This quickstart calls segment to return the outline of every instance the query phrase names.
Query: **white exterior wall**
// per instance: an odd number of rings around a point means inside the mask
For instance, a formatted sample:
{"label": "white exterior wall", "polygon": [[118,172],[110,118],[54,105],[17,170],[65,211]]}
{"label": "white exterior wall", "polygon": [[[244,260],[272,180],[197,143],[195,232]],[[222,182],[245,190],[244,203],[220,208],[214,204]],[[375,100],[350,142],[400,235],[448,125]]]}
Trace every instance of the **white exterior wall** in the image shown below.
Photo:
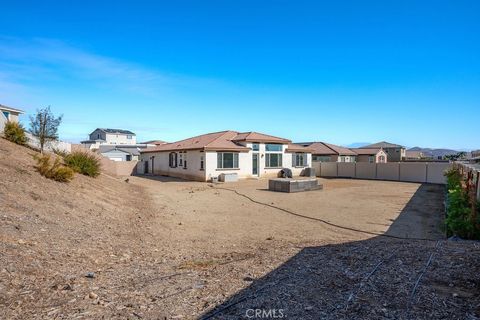
{"label": "white exterior wall", "polygon": [[[293,175],[299,176],[305,167],[292,167],[292,153],[285,152],[287,145],[282,145],[282,166],[278,168],[265,168],[265,161],[266,157],[265,144],[261,143],[259,146],[259,151],[238,152],[239,156],[239,169],[222,169],[217,168],[217,151],[207,151],[203,152],[196,150],[188,151],[182,154],[184,160],[186,153],[187,161],[187,169],[179,166],[175,168],[169,168],[169,157],[170,151],[165,152],[145,153],[140,156],[143,162],[138,165],[139,173],[143,173],[144,167],[144,161],[149,161],[149,172],[152,173],[150,157],[155,156],[153,174],[162,175],[166,175],[190,180],[209,181],[213,177],[217,177],[223,173],[236,173],[240,179],[260,177],[276,177],[282,168],[291,168]],[[259,158],[258,175],[252,175],[253,163],[253,153],[259,153]],[[307,153],[307,166],[311,166],[312,162],[311,154]],[[200,159],[202,155],[204,158],[204,170],[200,170]],[[253,143],[246,143],[245,146],[251,148]]]}
{"label": "white exterior wall", "polygon": [[127,135],[123,134],[111,134],[107,133],[106,136],[105,141],[106,139],[106,144],[136,144],[136,137],[135,135],[131,135],[132,137],[131,139],[127,139]]}
{"label": "white exterior wall", "polygon": [[[170,152],[163,152],[147,153],[141,154],[141,162],[138,168],[140,173],[144,173],[143,170],[145,161],[149,161],[149,173],[152,173],[156,175],[163,175],[181,178],[191,180],[206,181],[205,176],[205,170],[200,170],[200,157],[204,155],[205,153],[198,150],[190,150],[182,154],[184,160],[186,155],[187,162],[187,169],[183,165],[180,167],[177,162],[178,167],[172,168],[169,165],[169,156]],[[153,163],[153,172],[152,169],[152,162],[151,157],[154,156]]]}

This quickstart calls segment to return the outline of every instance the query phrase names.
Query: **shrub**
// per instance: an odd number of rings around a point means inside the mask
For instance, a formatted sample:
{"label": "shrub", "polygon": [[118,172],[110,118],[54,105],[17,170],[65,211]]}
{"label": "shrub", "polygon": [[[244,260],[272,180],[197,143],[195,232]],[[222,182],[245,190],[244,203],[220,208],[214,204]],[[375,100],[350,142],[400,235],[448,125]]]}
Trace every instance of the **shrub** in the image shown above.
{"label": "shrub", "polygon": [[72,180],[74,176],[74,171],[70,168],[65,166],[61,163],[61,159],[56,156],[52,164],[50,155],[40,155],[35,157],[37,164],[36,168],[40,174],[50,179],[61,182],[68,182]]}
{"label": "shrub", "polygon": [[465,239],[480,239],[480,216],[478,213],[479,207],[478,203],[475,203],[474,211],[472,208],[472,204],[467,193],[462,184],[463,178],[460,172],[457,168],[452,168],[444,174],[447,178],[447,187],[448,191],[447,196],[447,215],[445,220],[445,224],[448,235],[456,235]]}
{"label": "shrub", "polygon": [[6,139],[17,144],[21,145],[25,145],[27,142],[27,138],[25,132],[25,130],[21,124],[16,122],[10,121],[8,121],[5,125],[4,130],[4,134]]}
{"label": "shrub", "polygon": [[94,154],[90,152],[86,151],[75,151],[65,156],[64,160],[66,165],[71,168],[76,172],[92,177],[97,177],[100,173],[101,166],[99,158]]}

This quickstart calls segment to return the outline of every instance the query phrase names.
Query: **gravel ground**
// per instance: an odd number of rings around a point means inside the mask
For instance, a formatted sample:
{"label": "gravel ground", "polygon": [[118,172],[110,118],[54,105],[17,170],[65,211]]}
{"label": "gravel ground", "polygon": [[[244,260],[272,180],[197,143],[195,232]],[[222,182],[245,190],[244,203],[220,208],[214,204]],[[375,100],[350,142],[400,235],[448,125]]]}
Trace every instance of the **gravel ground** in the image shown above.
{"label": "gravel ground", "polygon": [[[56,183],[39,176],[33,168],[32,151],[0,140],[0,319],[194,319],[201,318],[228,319],[251,318],[252,312],[264,312],[263,318],[278,316],[290,319],[428,318],[473,319],[480,316],[478,242],[445,242],[440,228],[443,206],[443,188],[439,186],[392,182],[349,180],[321,180],[325,190],[286,195],[265,191],[266,180],[217,185],[157,177],[131,177],[128,184],[122,179],[102,175],[96,179],[78,176],[69,184]],[[397,237],[422,238],[429,240],[402,240]]]}

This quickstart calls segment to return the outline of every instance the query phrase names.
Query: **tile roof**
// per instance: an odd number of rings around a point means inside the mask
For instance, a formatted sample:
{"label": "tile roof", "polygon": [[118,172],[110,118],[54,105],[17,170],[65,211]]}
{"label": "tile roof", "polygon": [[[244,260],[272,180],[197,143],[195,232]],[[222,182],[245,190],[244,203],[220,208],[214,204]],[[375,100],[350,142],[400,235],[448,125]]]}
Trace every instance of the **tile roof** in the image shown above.
{"label": "tile roof", "polygon": [[314,150],[312,148],[303,146],[299,144],[288,144],[287,149],[284,151],[289,152],[299,152],[312,153]]}
{"label": "tile roof", "polygon": [[359,148],[362,148],[360,149],[377,148],[405,148],[402,146],[397,144],[393,144],[388,142],[383,141],[378,143],[367,145]]}
{"label": "tile roof", "polygon": [[25,112],[23,111],[22,110],[10,107],[0,104],[0,109],[8,111],[15,112],[23,114]]}
{"label": "tile roof", "polygon": [[192,150],[220,150],[243,151],[247,151],[251,149],[240,145],[233,142],[232,139],[238,135],[238,133],[234,131],[222,131],[220,132],[210,133],[193,137],[175,142],[156,146],[142,151],[142,153],[165,151]]}
{"label": "tile roof", "polygon": [[[160,145],[140,151],[143,153],[166,151],[189,150],[213,150],[236,151],[245,152],[251,149],[238,143],[239,142],[252,142],[275,143],[289,144],[291,141],[287,139],[277,137],[256,132],[248,132],[240,133],[235,131],[227,130],[228,131],[215,132],[197,136],[179,141]],[[303,152],[308,152],[300,146],[298,146]]]}
{"label": "tile roof", "polygon": [[351,150],[347,148],[327,143],[323,142],[313,142],[311,143],[306,143],[302,145],[306,145],[310,148],[313,149],[312,154],[317,155],[351,155],[353,156],[357,154]]}
{"label": "tile roof", "polygon": [[355,152],[356,154],[361,155],[375,155],[381,150],[383,150],[380,148],[352,148],[351,150]]}
{"label": "tile roof", "polygon": [[256,142],[260,142],[281,143],[291,143],[291,140],[269,135],[256,132],[245,132],[243,133],[238,133],[237,136],[232,139],[232,141],[241,141]]}

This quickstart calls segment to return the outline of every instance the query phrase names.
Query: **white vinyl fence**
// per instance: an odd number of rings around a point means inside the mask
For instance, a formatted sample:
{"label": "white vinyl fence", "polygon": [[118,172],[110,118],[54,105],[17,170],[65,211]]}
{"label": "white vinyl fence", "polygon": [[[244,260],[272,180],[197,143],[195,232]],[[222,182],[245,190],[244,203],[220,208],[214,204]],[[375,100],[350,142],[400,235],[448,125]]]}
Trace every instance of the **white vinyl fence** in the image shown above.
{"label": "white vinyl fence", "polygon": [[[45,150],[52,151],[56,150],[65,152],[70,153],[72,148],[70,143],[62,141],[52,141],[45,144]],[[37,149],[41,148],[37,137],[34,136],[28,132],[26,132],[26,135],[28,139],[27,144],[32,147]]]}
{"label": "white vinyl fence", "polygon": [[317,162],[313,161],[312,165],[315,169],[317,177],[333,177],[365,179],[398,181],[445,184],[446,180],[443,174],[451,165],[450,163],[436,163],[414,162],[369,163],[363,162],[353,163],[331,162]]}

